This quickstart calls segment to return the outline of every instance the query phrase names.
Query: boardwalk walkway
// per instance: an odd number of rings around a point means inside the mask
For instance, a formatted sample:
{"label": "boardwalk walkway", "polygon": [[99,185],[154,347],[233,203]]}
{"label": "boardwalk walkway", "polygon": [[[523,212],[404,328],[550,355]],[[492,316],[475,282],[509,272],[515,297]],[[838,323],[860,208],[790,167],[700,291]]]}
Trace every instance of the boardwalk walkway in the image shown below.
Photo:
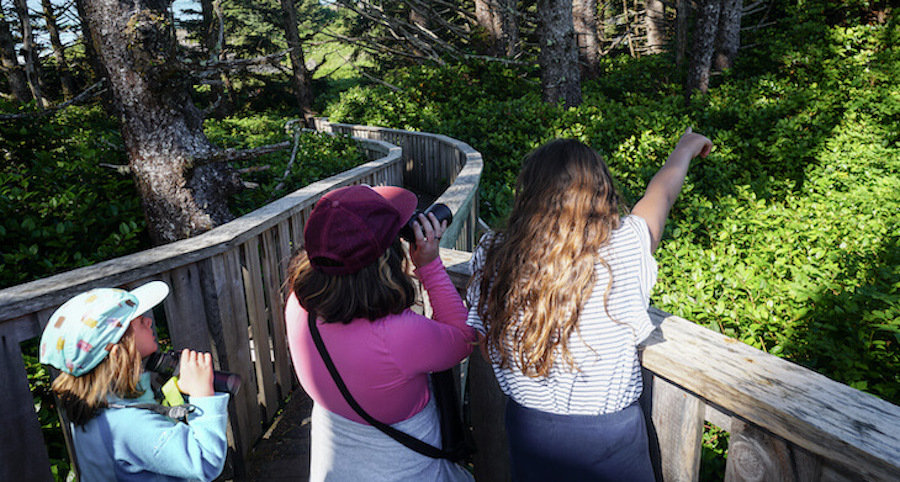
{"label": "boardwalk walkway", "polygon": [[313,401],[298,387],[292,395],[281,414],[277,416],[273,424],[251,451],[247,461],[247,480],[263,482],[296,481],[307,481],[309,476],[310,418]]}

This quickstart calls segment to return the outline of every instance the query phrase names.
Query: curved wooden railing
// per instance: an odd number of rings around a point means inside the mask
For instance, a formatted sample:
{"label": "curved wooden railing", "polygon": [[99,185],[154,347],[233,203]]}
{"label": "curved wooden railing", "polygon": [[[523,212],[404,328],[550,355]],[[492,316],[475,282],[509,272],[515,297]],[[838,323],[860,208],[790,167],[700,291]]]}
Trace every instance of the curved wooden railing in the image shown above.
{"label": "curved wooden railing", "polygon": [[[463,291],[469,276],[467,262],[475,239],[476,193],[481,170],[481,155],[463,143],[441,136],[369,127],[331,124],[321,119],[316,122],[322,130],[371,138],[365,145],[377,160],[307,187],[204,235],[0,291],[0,425],[17,439],[5,438],[0,449],[0,480],[49,480],[47,456],[28,386],[19,343],[39,336],[53,310],[74,294],[96,286],[135,286],[153,279],[166,280],[173,290],[156,319],[168,326],[174,346],[213,351],[219,368],[241,373],[246,383],[230,407],[229,438],[235,474],[241,474],[244,457],[295,383],[284,339],[283,303],[286,262],[302,243],[302,227],[314,202],[329,189],[356,183],[406,185],[433,195],[456,211],[454,228],[461,236],[447,243],[467,251],[444,249],[441,254],[458,288]],[[658,473],[666,481],[697,480],[704,423],[712,423],[730,433],[726,480],[900,480],[900,407],[651,307],[651,317],[659,327],[644,349],[645,391],[641,401],[650,421],[651,444]],[[472,422],[479,450],[475,463],[478,480],[502,481],[508,478],[503,420],[503,400],[489,367],[476,353],[469,365],[469,394]],[[448,187],[444,191],[426,183],[430,179]],[[393,147],[381,140],[392,140],[404,148]]]}
{"label": "curved wooden railing", "polygon": [[479,184],[483,165],[481,154],[463,142],[441,135],[369,126],[333,123],[324,118],[315,118],[316,130],[367,139],[384,141],[401,147],[404,164],[403,185],[432,197],[438,202],[445,204],[455,213],[467,213],[467,216],[454,216],[453,222],[442,239],[441,246],[466,251],[472,251],[476,242],[475,235],[477,228],[477,189],[471,189]]}
{"label": "curved wooden railing", "polygon": [[[20,343],[39,337],[52,312],[74,294],[99,286],[121,286],[131,288],[157,278],[167,282],[173,291],[154,315],[158,324],[166,323],[174,348],[188,347],[213,353],[217,368],[239,373],[245,382],[229,407],[229,459],[232,473],[240,477],[244,469],[244,457],[271,421],[296,383],[286,345],[283,311],[284,297],[283,284],[289,259],[302,245],[302,231],[306,218],[317,200],[329,190],[352,184],[403,185],[404,179],[421,179],[420,190],[443,194],[439,199],[453,209],[456,239],[445,233],[447,244],[471,248],[474,241],[475,197],[481,172],[481,155],[463,143],[442,136],[414,134],[423,151],[417,155],[421,164],[410,164],[399,147],[379,140],[360,139],[363,149],[374,160],[304,188],[203,235],[60,274],[0,291],[0,425],[8,434],[0,447],[0,480],[22,481],[51,479],[48,456],[30,393]],[[439,173],[452,181],[431,186],[424,180]],[[430,170],[424,175],[416,172],[424,167]]]}

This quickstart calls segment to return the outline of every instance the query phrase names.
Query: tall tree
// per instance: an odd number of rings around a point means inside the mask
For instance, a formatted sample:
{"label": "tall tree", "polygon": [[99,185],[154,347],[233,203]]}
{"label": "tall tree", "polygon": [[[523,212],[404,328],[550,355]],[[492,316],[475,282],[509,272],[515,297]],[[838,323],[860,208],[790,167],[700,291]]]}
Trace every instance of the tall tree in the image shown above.
{"label": "tall tree", "polygon": [[573,22],[580,58],[585,66],[584,71],[587,77],[594,78],[599,74],[600,49],[598,31],[598,7],[597,0],[573,0]]}
{"label": "tall tree", "polygon": [[[201,0],[201,21],[200,25],[201,39],[208,61],[213,62],[219,62],[225,47],[225,31],[221,0]],[[210,88],[216,108],[212,110],[213,115],[220,118],[229,114],[233,107],[231,83],[226,73],[222,73],[219,79],[210,82]]]}
{"label": "tall tree", "polygon": [[647,51],[651,54],[661,53],[664,49],[666,43],[665,26],[665,4],[660,0],[646,0],[645,26],[647,34]]}
{"label": "tall tree", "polygon": [[694,26],[690,65],[688,69],[686,83],[686,94],[688,98],[696,90],[706,94],[709,85],[710,69],[713,56],[721,9],[721,0],[699,0],[699,8],[697,12],[697,19]]}
{"label": "tall tree", "polygon": [[475,16],[479,26],[487,33],[488,50],[490,55],[499,56],[514,57],[519,54],[517,9],[515,0],[475,0]]}
{"label": "tall tree", "polygon": [[25,65],[25,71],[27,82],[33,98],[35,99],[39,108],[44,108],[44,99],[42,94],[40,68],[37,47],[33,34],[33,30],[26,0],[14,0],[16,11],[20,21],[20,30],[22,42],[22,49]]}
{"label": "tall tree", "polygon": [[306,67],[303,48],[299,33],[297,11],[293,0],[281,0],[281,5],[284,16],[284,26],[291,65],[291,83],[298,106],[303,116],[309,120],[313,114],[312,107],[313,99],[311,85],[311,76]]}
{"label": "tall tree", "polygon": [[19,64],[18,57],[15,50],[15,42],[8,22],[5,17],[0,19],[0,68],[8,80],[12,96],[19,104],[24,104],[28,102],[32,99],[27,83],[25,73],[23,67]]}
{"label": "tall tree", "polygon": [[167,10],[168,2],[157,0],[137,0],[126,2],[115,0],[84,0],[85,19],[94,37],[97,53],[108,81],[120,121],[120,127],[132,174],[141,197],[151,239],[158,244],[185,238],[205,231],[232,218],[227,206],[227,197],[241,188],[240,179],[222,160],[240,157],[240,153],[219,150],[209,142],[203,131],[201,115],[190,98],[191,79],[177,56],[172,20]]}
{"label": "tall tree", "polygon": [[716,42],[716,53],[714,57],[713,68],[720,70],[724,70],[732,67],[740,45],[740,34],[742,10],[743,10],[742,0],[722,0],[722,9],[720,14]]}
{"label": "tall tree", "polygon": [[74,95],[74,89],[71,75],[65,54],[65,50],[60,38],[59,30],[56,11],[50,0],[42,0],[42,4],[45,22],[57,67],[61,83],[63,94],[66,100],[71,99]]}
{"label": "tall tree", "polygon": [[580,70],[578,64],[578,49],[575,39],[573,20],[572,0],[540,0],[538,4],[539,32],[539,41],[540,45],[539,60],[541,75],[542,96],[545,102],[555,103],[561,101],[568,107],[580,105],[582,99]]}

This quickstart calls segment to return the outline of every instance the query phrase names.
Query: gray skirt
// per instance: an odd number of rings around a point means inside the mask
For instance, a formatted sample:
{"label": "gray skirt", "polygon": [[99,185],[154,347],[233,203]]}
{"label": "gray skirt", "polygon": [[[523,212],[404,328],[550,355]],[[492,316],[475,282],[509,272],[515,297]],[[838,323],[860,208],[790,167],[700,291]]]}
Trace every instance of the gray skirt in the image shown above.
{"label": "gray skirt", "polygon": [[[328,411],[315,403],[312,411],[310,481],[435,481],[460,482],[473,480],[472,475],[460,466],[446,460],[429,458],[406,447],[386,435],[375,427],[350,420]],[[441,442],[439,418],[432,397],[424,409],[409,419],[396,423],[391,426],[438,448]]]}

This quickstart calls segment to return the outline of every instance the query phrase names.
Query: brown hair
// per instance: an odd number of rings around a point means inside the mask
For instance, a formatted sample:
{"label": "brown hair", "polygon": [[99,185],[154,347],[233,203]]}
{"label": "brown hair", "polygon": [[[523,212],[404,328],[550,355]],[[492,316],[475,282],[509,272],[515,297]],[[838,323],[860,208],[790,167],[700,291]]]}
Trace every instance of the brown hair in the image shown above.
{"label": "brown hair", "polygon": [[64,372],[60,373],[52,384],[53,391],[57,394],[61,408],[69,419],[76,425],[84,425],[98,414],[101,409],[106,408],[108,395],[114,394],[122,398],[136,398],[144,393],[138,386],[142,372],[141,357],[136,345],[131,325],[130,325],[118,343],[111,346],[108,356],[89,372],[77,377]]}
{"label": "brown hair", "polygon": [[291,263],[288,284],[296,295],[301,306],[308,311],[315,311],[317,316],[327,323],[350,323],[353,319],[362,318],[373,320],[392,314],[397,314],[413,305],[416,298],[416,290],[408,268],[408,259],[399,237],[378,260],[355,273],[344,275],[333,275],[325,274],[312,267],[304,251],[300,252]]}
{"label": "brown hair", "polygon": [[481,284],[477,313],[485,321],[487,329],[483,350],[503,367],[515,366],[528,376],[547,376],[560,355],[572,369],[577,369],[568,347],[569,336],[577,332],[580,314],[595,285],[595,265],[600,262],[610,273],[610,280],[604,297],[605,307],[612,283],[610,268],[597,252],[609,241],[610,232],[619,226],[619,200],[610,173],[600,156],[591,148],[575,140],[555,140],[533,151],[525,160],[518,179],[515,200],[506,228],[497,231],[487,242],[484,266],[474,276],[472,282]]}

